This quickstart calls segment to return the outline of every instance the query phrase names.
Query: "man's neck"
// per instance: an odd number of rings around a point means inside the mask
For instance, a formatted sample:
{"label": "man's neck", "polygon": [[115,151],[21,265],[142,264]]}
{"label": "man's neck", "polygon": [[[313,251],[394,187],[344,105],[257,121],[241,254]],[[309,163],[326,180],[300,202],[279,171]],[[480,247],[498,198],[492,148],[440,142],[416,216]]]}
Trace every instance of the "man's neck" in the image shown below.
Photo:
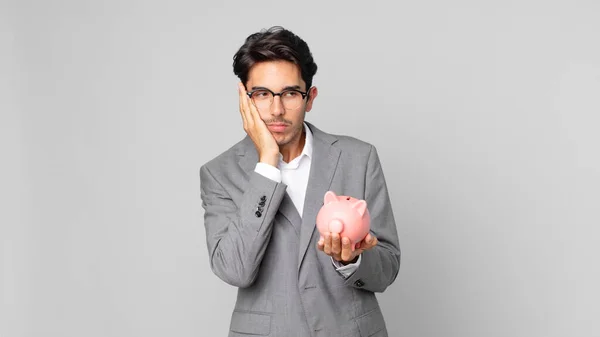
{"label": "man's neck", "polygon": [[282,154],[284,163],[288,163],[300,155],[303,151],[306,140],[306,133],[304,129],[300,135],[299,139],[291,144],[287,144],[284,148],[280,148],[280,153]]}

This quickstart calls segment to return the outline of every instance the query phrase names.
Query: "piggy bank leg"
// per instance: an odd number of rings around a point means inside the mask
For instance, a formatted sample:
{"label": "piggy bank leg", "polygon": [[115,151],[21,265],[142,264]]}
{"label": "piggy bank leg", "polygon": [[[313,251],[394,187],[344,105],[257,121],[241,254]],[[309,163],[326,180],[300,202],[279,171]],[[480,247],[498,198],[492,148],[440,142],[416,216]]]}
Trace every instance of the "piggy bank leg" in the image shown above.
{"label": "piggy bank leg", "polygon": [[343,229],[343,224],[340,220],[334,219],[329,222],[329,231],[332,233],[341,233]]}

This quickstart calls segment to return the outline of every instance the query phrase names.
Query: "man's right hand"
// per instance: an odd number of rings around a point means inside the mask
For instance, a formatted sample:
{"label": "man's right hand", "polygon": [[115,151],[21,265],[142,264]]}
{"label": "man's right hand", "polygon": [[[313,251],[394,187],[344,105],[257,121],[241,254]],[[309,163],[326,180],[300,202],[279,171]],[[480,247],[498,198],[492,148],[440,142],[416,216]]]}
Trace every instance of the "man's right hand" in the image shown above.
{"label": "man's right hand", "polygon": [[279,147],[275,139],[260,116],[259,112],[251,100],[247,95],[246,90],[243,84],[239,83],[240,112],[243,120],[243,126],[245,131],[251,138],[257,150],[259,157],[259,161],[277,167],[279,159]]}

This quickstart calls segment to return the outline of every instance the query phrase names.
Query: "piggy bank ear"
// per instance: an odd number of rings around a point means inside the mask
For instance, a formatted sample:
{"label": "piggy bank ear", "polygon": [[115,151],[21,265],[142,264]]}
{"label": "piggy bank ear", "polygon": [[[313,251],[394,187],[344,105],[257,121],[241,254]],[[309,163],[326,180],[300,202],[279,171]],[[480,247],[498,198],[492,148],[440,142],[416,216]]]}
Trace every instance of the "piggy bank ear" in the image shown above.
{"label": "piggy bank ear", "polygon": [[324,200],[324,204],[326,204],[337,201],[337,196],[333,191],[329,191],[325,193]]}
{"label": "piggy bank ear", "polygon": [[364,200],[359,200],[352,204],[352,208],[357,210],[362,217],[366,211],[367,207],[366,201]]}

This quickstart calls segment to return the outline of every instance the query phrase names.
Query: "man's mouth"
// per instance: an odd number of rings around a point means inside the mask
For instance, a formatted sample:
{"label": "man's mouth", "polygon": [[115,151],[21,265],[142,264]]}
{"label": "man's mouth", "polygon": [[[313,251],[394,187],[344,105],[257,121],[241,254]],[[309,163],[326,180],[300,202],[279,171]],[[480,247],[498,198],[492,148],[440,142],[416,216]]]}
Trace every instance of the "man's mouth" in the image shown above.
{"label": "man's mouth", "polygon": [[282,132],[286,130],[288,126],[288,124],[282,123],[271,123],[267,125],[269,130],[273,132]]}

